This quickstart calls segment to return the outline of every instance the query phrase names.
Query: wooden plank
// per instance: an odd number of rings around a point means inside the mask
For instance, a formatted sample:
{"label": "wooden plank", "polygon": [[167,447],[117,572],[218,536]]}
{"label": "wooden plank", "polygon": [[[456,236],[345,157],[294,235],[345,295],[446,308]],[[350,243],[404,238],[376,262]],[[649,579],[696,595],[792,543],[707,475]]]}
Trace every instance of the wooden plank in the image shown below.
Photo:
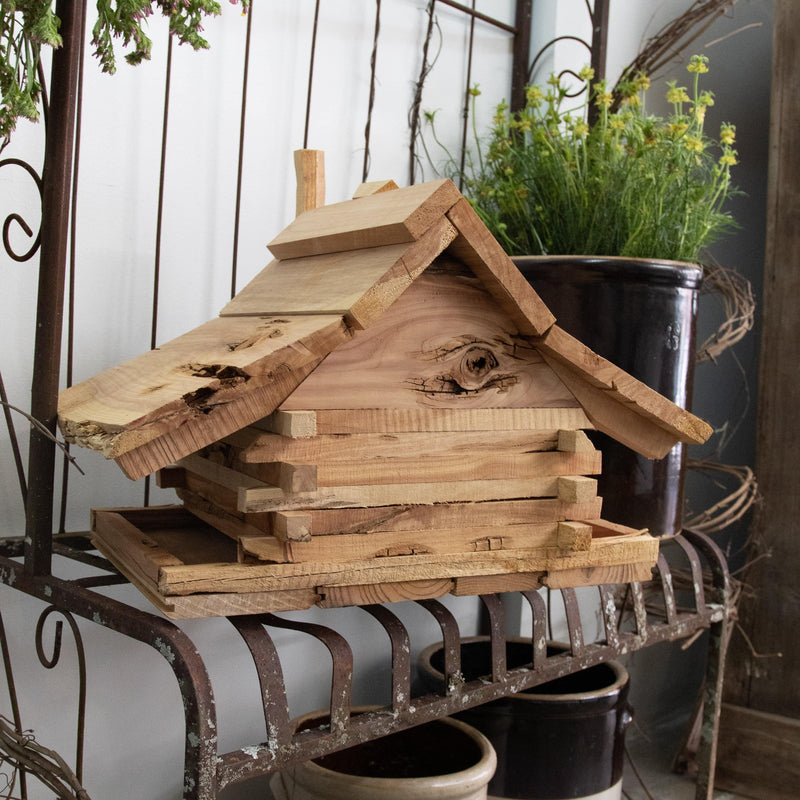
{"label": "wooden plank", "polygon": [[320,150],[301,149],[294,151],[294,161],[297,185],[296,198],[296,214],[299,215],[312,209],[324,206],[325,202],[325,180],[324,151]]}
{"label": "wooden plank", "polygon": [[240,494],[238,510],[248,513],[258,513],[267,511],[319,509],[333,506],[352,507],[393,506],[407,504],[425,505],[429,504],[557,496],[559,477],[544,477],[512,480],[483,480],[430,483],[413,483],[323,487],[313,493],[300,493],[273,499],[247,497]]}
{"label": "wooden plank", "polygon": [[518,454],[483,454],[479,452],[471,456],[411,459],[397,458],[384,461],[356,462],[350,464],[335,462],[321,464],[318,468],[319,487],[397,483],[423,483],[437,484],[444,482],[490,480],[516,480],[526,478],[541,478],[562,475],[595,475],[601,472],[601,456],[599,452],[585,453],[567,453],[553,452]]}
{"label": "wooden plank", "polygon": [[597,518],[588,518],[580,520],[592,528],[592,536],[594,540],[606,536],[624,536],[639,535],[647,532],[647,529],[635,529],[628,526]]}
{"label": "wooden plank", "polygon": [[581,408],[438,408],[386,409],[378,407],[367,409],[329,409],[316,412],[318,434],[383,433],[471,431],[548,430],[571,427],[582,428],[593,428],[592,424]]}
{"label": "wooden plank", "polygon": [[171,597],[169,603],[170,609],[163,612],[168,617],[174,619],[183,619],[234,616],[248,614],[274,613],[297,610],[305,610],[315,604],[321,598],[315,589],[295,589],[264,592],[236,593],[198,594],[180,597]]}
{"label": "wooden plank", "polygon": [[407,288],[411,281],[402,268],[402,257],[410,244],[398,244],[382,247],[368,248],[352,252],[338,252],[288,260],[274,260],[246,285],[220,312],[222,316],[329,314],[345,315],[354,304],[377,282],[388,273],[402,271],[404,279],[402,289]]}
{"label": "wooden plank", "polygon": [[542,587],[542,577],[547,573],[541,572],[508,574],[481,576],[464,576],[455,578],[452,594],[458,596],[466,596],[517,591],[534,591]]}
{"label": "wooden plank", "polygon": [[558,523],[557,530],[557,546],[563,549],[574,550],[588,550],[592,541],[592,526],[585,523],[572,521],[563,521]]}
{"label": "wooden plank", "polygon": [[497,525],[499,520],[506,526],[533,524],[566,520],[581,520],[599,517],[602,501],[598,496],[586,503],[570,504],[556,499],[544,498],[529,500],[507,500],[482,502],[444,503],[427,506],[405,505],[371,508],[328,509],[310,510],[306,512],[310,518],[310,530],[314,536],[336,535],[342,533],[366,533],[372,531],[412,531],[426,529],[471,528]]}
{"label": "wooden plank", "polygon": [[329,205],[305,212],[269,243],[268,247],[275,258],[286,259],[410,242],[420,238],[434,223],[438,221],[461,196],[454,184],[446,179],[421,184]]}
{"label": "wooden plank", "polygon": [[[164,516],[162,508],[155,507],[136,511],[137,515],[144,511],[148,512],[137,525],[136,518],[123,509],[113,512],[97,511],[93,536],[109,543],[152,578],[165,566],[188,565],[222,562],[237,564],[237,545],[234,541],[184,508],[177,509],[185,519],[176,524],[169,515]],[[119,520],[129,523],[127,529]]]}
{"label": "wooden plank", "polygon": [[92,523],[93,541],[112,541],[114,549],[124,555],[126,563],[130,563],[142,577],[154,585],[157,583],[161,566],[166,565],[179,565],[183,563],[179,558],[163,549],[157,542],[124,516],[124,510],[93,510]]}
{"label": "wooden plank", "polygon": [[333,608],[340,607],[437,598],[444,596],[453,588],[454,581],[450,579],[405,581],[343,586],[321,586],[316,589],[323,598],[317,604],[325,608]]}
{"label": "wooden plank", "polygon": [[516,550],[484,551],[463,554],[390,556],[362,562],[343,563],[334,569],[330,563],[309,562],[286,564],[217,564],[169,566],[161,569],[158,590],[165,596],[224,591],[259,591],[367,584],[413,580],[422,580],[569,569],[580,567],[649,562],[654,565],[658,551],[658,540],[648,536],[603,539],[593,545],[589,552],[575,551],[567,554],[555,548]]}
{"label": "wooden plank", "polygon": [[553,451],[537,452],[496,452],[476,448],[461,454],[439,456],[423,454],[419,457],[374,458],[366,459],[355,457],[351,460],[322,461],[315,466],[311,464],[252,463],[235,460],[237,470],[269,484],[278,484],[287,492],[307,492],[326,487],[399,483],[437,483],[464,480],[488,480],[533,478],[562,475],[595,475],[601,472],[601,455],[599,451],[574,453]]}
{"label": "wooden plank", "polygon": [[278,469],[277,484],[285,493],[292,493],[316,491],[318,485],[317,466],[312,464],[295,464],[283,462],[276,462],[275,465]]}
{"label": "wooden plank", "polygon": [[404,244],[273,261],[228,303],[221,311],[222,316],[243,316],[332,314],[344,316],[348,325],[360,329],[368,327],[405,292],[417,277],[455,239],[456,231],[446,218],[442,218],[415,242]]}
{"label": "wooden plank", "polygon": [[161,595],[152,581],[105,541],[97,539],[95,543],[98,550],[125,575],[128,579],[161,613],[172,619],[183,619],[217,617],[244,614],[256,614],[308,609],[321,597],[314,589],[300,589],[245,593],[208,593],[166,598]]}
{"label": "wooden plank", "polygon": [[[291,547],[291,561],[343,563],[400,555],[441,554],[551,547],[566,550],[578,549],[578,540],[574,537],[569,541],[558,530],[566,523],[547,523],[507,526],[500,524],[493,526],[450,529],[395,532],[371,532],[367,534],[341,534],[333,536],[312,536],[306,541],[293,541]],[[272,537],[249,537],[241,540],[242,547],[247,554],[262,560],[284,560],[272,557],[277,541]],[[591,527],[585,526],[586,546],[581,549],[588,549],[591,539]]]}
{"label": "wooden plank", "polygon": [[549,571],[542,579],[542,584],[552,589],[569,588],[575,588],[608,584],[618,584],[638,581],[642,582],[652,580],[653,562],[647,562],[613,565],[591,566]]}
{"label": "wooden plank", "polygon": [[156,485],[160,488],[164,489],[173,488],[183,488],[186,484],[185,469],[178,467],[168,467],[157,471],[156,476]]}
{"label": "wooden plank", "polygon": [[142,477],[269,414],[329,351],[351,336],[341,317],[317,316],[276,320],[268,317],[214,319],[169,343],[63,391],[59,399],[59,422],[68,441],[99,450],[107,457],[116,459],[130,453],[123,467],[131,477]]}
{"label": "wooden plank", "polygon": [[795,796],[800,782],[800,721],[789,717],[728,704],[722,704],[716,763],[716,787],[759,800],[784,800]]}
{"label": "wooden plank", "polygon": [[352,199],[357,199],[361,197],[365,197],[387,191],[390,191],[399,188],[395,181],[389,179],[361,183],[357,188],[353,195]]}
{"label": "wooden plank", "polygon": [[465,457],[477,451],[508,454],[548,451],[556,449],[557,431],[476,431],[430,432],[320,435],[300,440],[292,440],[286,437],[260,431],[252,427],[229,436],[225,441],[238,449],[238,458],[245,463],[281,462],[321,464],[327,462],[384,460],[404,457],[453,456]]}
{"label": "wooden plank", "polygon": [[597,480],[579,475],[573,476],[566,476],[557,478],[557,495],[560,500],[566,503],[583,503],[588,502],[597,495]]}
{"label": "wooden plank", "polygon": [[[175,610],[175,603],[162,596],[158,591],[156,581],[123,550],[118,550],[112,542],[104,540],[93,534],[92,542],[98,552],[109,560],[129,581],[139,591],[160,611],[166,615],[171,615]],[[178,597],[178,602],[184,598]]]}
{"label": "wooden plank", "polygon": [[316,436],[317,432],[316,425],[316,413],[311,410],[298,410],[292,411],[276,410],[269,415],[253,423],[253,427],[291,438],[306,438]]}
{"label": "wooden plank", "polygon": [[461,274],[460,264],[441,272],[446,262],[439,259],[436,272],[426,271],[366,330],[357,331],[349,342],[336,349],[282,404],[281,409],[416,408],[555,408],[578,407],[577,401],[527,338],[522,337],[507,313],[492,298],[477,279]]}
{"label": "wooden plank", "polygon": [[196,454],[182,458],[178,463],[178,466],[193,474],[237,494],[237,510],[244,512],[251,508],[254,504],[262,504],[276,501],[280,502],[284,497],[285,493],[280,487],[270,485],[242,473],[216,463]]}
{"label": "wooden plank", "polygon": [[571,429],[567,430],[558,430],[557,449],[566,452],[587,452],[594,451],[595,448],[588,436],[582,430]]}
{"label": "wooden plank", "polygon": [[450,252],[470,267],[501,307],[517,325],[524,335],[542,335],[554,324],[555,318],[487,229],[467,200],[463,198],[448,211],[448,217],[460,234],[450,247]]}
{"label": "wooden plank", "polygon": [[272,512],[272,533],[279,541],[306,542],[311,541],[312,518],[310,513],[305,511]]}
{"label": "wooden plank", "polygon": [[272,536],[264,536],[263,532],[233,517],[209,503],[197,498],[200,502],[185,501],[185,507],[196,517],[237,542],[237,561],[241,563],[247,560],[250,556],[248,549],[243,543],[248,540],[257,539],[261,542],[259,550],[261,559],[280,563],[291,560],[291,554],[285,547],[283,542]]}
{"label": "wooden plank", "polygon": [[641,414],[637,408],[623,402],[609,391],[592,385],[568,367],[548,356],[546,359],[579,401],[595,428],[608,434],[621,443],[649,458],[663,458],[678,441],[678,437],[657,424],[650,418]]}
{"label": "wooden plank", "polygon": [[[688,443],[704,443],[713,431],[709,425],[678,406],[597,354],[555,325],[536,342],[544,357],[578,398],[597,427],[626,444],[621,437],[626,436],[633,448],[647,456],[651,449],[662,454],[649,457],[663,457],[670,448],[663,450],[658,433],[648,433],[648,427],[659,427],[676,441]],[[630,428],[632,416],[640,416],[643,422],[634,428]],[[598,426],[597,418],[602,419],[605,429]],[[640,437],[642,441],[638,448],[633,445]]]}
{"label": "wooden plank", "polygon": [[456,237],[456,230],[445,217],[431,225],[433,226],[405,251],[399,263],[383,276],[356,302],[349,308],[346,317],[347,322],[355,328],[364,329],[374,324],[400,297],[429,265],[437,258]]}

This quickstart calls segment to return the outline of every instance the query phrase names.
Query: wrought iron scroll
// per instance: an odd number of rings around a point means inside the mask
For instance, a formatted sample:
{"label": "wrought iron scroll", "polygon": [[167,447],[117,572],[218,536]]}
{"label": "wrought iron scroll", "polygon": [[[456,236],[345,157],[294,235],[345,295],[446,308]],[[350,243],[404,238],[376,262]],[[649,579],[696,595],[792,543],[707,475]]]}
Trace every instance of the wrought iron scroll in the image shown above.
{"label": "wrought iron scroll", "polygon": [[[13,212],[5,218],[2,229],[2,240],[5,251],[13,260],[21,263],[30,260],[39,249],[41,242],[41,224],[35,235],[33,230],[19,213]],[[43,189],[42,180],[40,176],[32,166],[23,160],[15,158],[0,159],[0,168],[8,166],[15,166],[23,169],[33,179],[41,200]],[[11,227],[15,222],[28,238],[34,239],[27,251],[20,253],[16,252],[12,244],[10,235]]]}
{"label": "wrought iron scroll", "polygon": [[[45,609],[38,619],[36,630],[36,650],[40,663],[47,669],[54,669],[60,661],[64,619],[68,624],[72,634],[76,649],[78,662],[78,710],[76,732],[75,774],[79,783],[82,782],[84,742],[86,711],[87,679],[85,651],[81,634],[73,615],[67,611],[51,605]],[[45,653],[43,638],[44,626],[49,616],[54,613],[59,613],[63,619],[56,620],[51,656]]]}

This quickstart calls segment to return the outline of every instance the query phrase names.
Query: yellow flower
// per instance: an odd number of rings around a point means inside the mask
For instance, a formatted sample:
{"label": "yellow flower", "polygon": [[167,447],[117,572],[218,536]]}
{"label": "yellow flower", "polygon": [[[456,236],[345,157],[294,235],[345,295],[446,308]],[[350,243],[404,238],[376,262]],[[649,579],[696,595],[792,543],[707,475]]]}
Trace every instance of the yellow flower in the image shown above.
{"label": "yellow flower", "polygon": [[682,136],[686,132],[688,128],[688,124],[684,123],[672,123],[668,125],[669,133],[673,135],[675,138]]}
{"label": "yellow flower", "polygon": [[724,145],[732,145],[735,140],[735,126],[728,123],[723,123],[720,130],[720,143]]}
{"label": "yellow flower", "polygon": [[736,151],[726,148],[719,160],[719,164],[722,166],[727,167],[735,165],[739,162],[736,157]]}
{"label": "yellow flower", "polygon": [[538,86],[529,86],[526,90],[526,100],[528,105],[535,107],[539,105],[544,96],[544,94]]}
{"label": "yellow flower", "polygon": [[687,67],[687,71],[694,73],[704,73],[708,72],[708,58],[701,55],[693,55]]}
{"label": "yellow flower", "polygon": [[650,87],[650,79],[643,73],[639,73],[636,78],[635,82],[637,89],[641,91],[647,91]]}
{"label": "yellow flower", "polygon": [[713,93],[709,91],[704,91],[699,94],[698,100],[698,104],[710,107],[714,105]]}
{"label": "yellow flower", "polygon": [[574,127],[574,133],[578,138],[588,135],[589,131],[589,127],[587,123],[583,122],[578,122]]}
{"label": "yellow flower", "polygon": [[637,94],[631,94],[623,97],[622,101],[622,105],[627,106],[631,108],[635,108],[641,105],[641,100]]}
{"label": "yellow flower", "polygon": [[579,72],[578,76],[581,80],[585,82],[589,82],[593,79],[595,74],[594,69],[588,66],[584,66]]}
{"label": "yellow flower", "polygon": [[623,130],[625,127],[625,122],[619,115],[615,115],[610,118],[609,123],[609,128],[612,130]]}
{"label": "yellow flower", "polygon": [[595,103],[598,108],[609,108],[613,101],[613,96],[611,92],[604,91],[597,94],[595,99]]}
{"label": "yellow flower", "polygon": [[701,125],[703,125],[705,119],[706,111],[706,105],[698,105],[694,111],[697,122]]}
{"label": "yellow flower", "polygon": [[469,95],[476,97],[481,95],[481,92],[478,84],[474,84],[469,90]]}
{"label": "yellow flower", "polygon": [[669,89],[666,95],[666,99],[670,103],[676,104],[682,102],[688,102],[690,99],[686,91],[685,87],[678,87],[672,84]]}
{"label": "yellow flower", "polygon": [[684,145],[688,150],[699,153],[703,152],[704,146],[702,140],[698,137],[691,136],[687,136],[684,140]]}

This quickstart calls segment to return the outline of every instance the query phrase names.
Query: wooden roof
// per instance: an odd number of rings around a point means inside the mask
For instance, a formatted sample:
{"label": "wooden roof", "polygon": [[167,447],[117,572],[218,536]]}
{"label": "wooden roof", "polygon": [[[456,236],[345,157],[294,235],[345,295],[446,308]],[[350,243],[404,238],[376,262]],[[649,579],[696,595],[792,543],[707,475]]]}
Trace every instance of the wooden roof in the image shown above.
{"label": "wooden roof", "polygon": [[579,401],[596,427],[648,457],[662,457],[677,442],[703,442],[711,433],[710,427],[596,354],[555,325],[555,319],[450,180],[441,180],[356,198],[304,212],[267,246],[275,259],[223,309],[219,317],[170,342],[61,392],[58,417],[66,440],[100,451],[116,460],[130,478],[139,478],[245,427],[275,410],[329,353],[351,338],[354,331],[369,327],[445,249],[470,268],[523,335],[532,337],[541,353]]}

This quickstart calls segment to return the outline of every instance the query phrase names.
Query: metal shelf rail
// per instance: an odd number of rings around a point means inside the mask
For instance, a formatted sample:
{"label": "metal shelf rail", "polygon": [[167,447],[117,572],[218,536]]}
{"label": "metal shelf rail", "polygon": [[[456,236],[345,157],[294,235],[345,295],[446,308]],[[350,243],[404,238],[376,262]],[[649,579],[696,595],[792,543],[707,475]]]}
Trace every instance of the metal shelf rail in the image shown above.
{"label": "metal shelf rail", "polygon": [[[441,629],[447,680],[440,693],[411,696],[412,668],[409,632],[389,605],[362,606],[358,611],[368,613],[384,628],[391,651],[391,706],[352,716],[353,654],[346,639],[330,627],[271,614],[229,617],[251,654],[259,680],[265,727],[264,740],[228,753],[217,753],[215,697],[204,662],[187,634],[165,618],[135,609],[101,594],[96,587],[124,581],[103,559],[65,545],[56,545],[57,553],[108,569],[108,575],[67,581],[48,575],[32,576],[18,559],[23,551],[22,539],[6,540],[0,551],[0,581],[50,604],[40,622],[55,609],[69,621],[74,614],[153,647],[168,661],[181,690],[185,712],[184,800],[212,800],[226,786],[506,696],[659,642],[680,640],[704,630],[710,631],[702,736],[697,758],[699,770],[696,798],[710,800],[713,792],[714,744],[718,725],[722,671],[730,621],[729,578],[725,558],[716,545],[704,535],[688,531],[664,543],[681,554],[691,576],[691,601],[683,608],[677,603],[672,570],[664,552],[659,556],[656,579],[647,584],[633,583],[619,587],[606,585],[598,588],[605,637],[594,643],[585,642],[575,589],[561,589],[569,634],[568,651],[547,656],[547,615],[544,599],[535,590],[520,593],[532,611],[531,658],[527,665],[509,668],[506,662],[506,616],[502,595],[481,596],[490,621],[492,674],[466,683],[461,678],[461,635],[456,618],[442,603],[434,600],[417,601],[433,616]],[[295,735],[292,728],[279,653],[268,631],[280,627],[318,639],[328,649],[332,661],[329,726]],[[705,586],[704,561],[712,580]],[[73,623],[72,629],[82,651],[79,632]],[[58,661],[57,647],[49,662]]]}

